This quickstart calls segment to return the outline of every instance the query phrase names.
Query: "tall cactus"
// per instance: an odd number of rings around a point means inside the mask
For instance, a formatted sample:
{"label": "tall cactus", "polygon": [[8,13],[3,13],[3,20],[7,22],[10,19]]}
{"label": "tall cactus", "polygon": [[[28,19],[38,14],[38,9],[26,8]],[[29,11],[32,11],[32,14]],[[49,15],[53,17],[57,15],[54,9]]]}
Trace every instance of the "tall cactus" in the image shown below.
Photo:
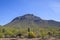
{"label": "tall cactus", "polygon": [[36,37],[34,32],[31,31],[29,27],[28,30],[28,38],[35,38]]}
{"label": "tall cactus", "polygon": [[28,28],[28,32],[30,32],[30,28]]}
{"label": "tall cactus", "polygon": [[2,29],[2,33],[6,32],[5,31],[5,29]]}

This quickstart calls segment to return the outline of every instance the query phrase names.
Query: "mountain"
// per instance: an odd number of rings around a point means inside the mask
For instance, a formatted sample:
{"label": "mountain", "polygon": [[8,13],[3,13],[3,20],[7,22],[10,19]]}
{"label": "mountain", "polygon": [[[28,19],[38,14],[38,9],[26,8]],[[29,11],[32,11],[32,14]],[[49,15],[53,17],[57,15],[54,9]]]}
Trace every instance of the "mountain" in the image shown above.
{"label": "mountain", "polygon": [[9,23],[4,26],[13,27],[60,27],[60,22],[59,22],[52,20],[44,20],[39,17],[36,16],[32,14],[25,14],[27,15],[20,16],[15,18]]}

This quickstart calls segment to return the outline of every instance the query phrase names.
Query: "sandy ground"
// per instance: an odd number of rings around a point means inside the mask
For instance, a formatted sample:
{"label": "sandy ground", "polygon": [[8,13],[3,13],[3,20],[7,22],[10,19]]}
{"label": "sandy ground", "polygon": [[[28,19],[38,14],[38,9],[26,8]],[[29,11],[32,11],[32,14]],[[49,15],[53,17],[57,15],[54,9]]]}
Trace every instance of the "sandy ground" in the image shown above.
{"label": "sandy ground", "polygon": [[26,38],[20,39],[22,38],[0,38],[0,40],[39,40],[39,38],[34,38],[30,39]]}
{"label": "sandy ground", "polygon": [[[20,39],[22,38],[0,38],[0,40],[41,40],[41,38],[34,38],[30,39],[26,38]],[[45,40],[60,40],[60,39],[52,38],[50,38],[48,39]]]}

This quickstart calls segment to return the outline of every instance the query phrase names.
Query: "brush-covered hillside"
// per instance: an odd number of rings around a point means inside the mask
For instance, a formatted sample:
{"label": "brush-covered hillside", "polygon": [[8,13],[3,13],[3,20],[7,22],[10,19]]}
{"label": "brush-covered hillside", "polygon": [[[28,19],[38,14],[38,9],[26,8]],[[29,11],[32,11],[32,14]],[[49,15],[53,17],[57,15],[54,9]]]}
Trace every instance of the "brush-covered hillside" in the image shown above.
{"label": "brush-covered hillside", "polygon": [[13,27],[60,27],[60,22],[58,22],[54,20],[45,20],[32,14],[24,14],[26,15],[19,16],[15,18],[9,23],[4,26]]}

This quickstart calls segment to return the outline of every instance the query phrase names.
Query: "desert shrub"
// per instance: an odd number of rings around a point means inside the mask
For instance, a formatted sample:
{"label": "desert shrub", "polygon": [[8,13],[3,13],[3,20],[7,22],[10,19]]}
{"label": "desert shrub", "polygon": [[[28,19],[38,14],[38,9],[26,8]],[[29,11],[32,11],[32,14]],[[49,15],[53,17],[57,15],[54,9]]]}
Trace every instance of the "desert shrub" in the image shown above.
{"label": "desert shrub", "polygon": [[16,35],[16,37],[20,37],[21,39],[22,34],[20,33]]}
{"label": "desert shrub", "polygon": [[46,33],[50,36],[52,36],[52,32],[50,32]]}
{"label": "desert shrub", "polygon": [[7,31],[3,34],[5,34],[5,36],[9,37],[14,36],[14,33],[11,31]]}
{"label": "desert shrub", "polygon": [[39,35],[39,36],[43,38],[47,36],[47,32],[43,31],[41,31]]}
{"label": "desert shrub", "polygon": [[31,32],[28,32],[28,38],[35,38],[36,37],[35,33]]}
{"label": "desert shrub", "polygon": [[1,38],[5,35],[3,33],[0,33],[0,38]]}

